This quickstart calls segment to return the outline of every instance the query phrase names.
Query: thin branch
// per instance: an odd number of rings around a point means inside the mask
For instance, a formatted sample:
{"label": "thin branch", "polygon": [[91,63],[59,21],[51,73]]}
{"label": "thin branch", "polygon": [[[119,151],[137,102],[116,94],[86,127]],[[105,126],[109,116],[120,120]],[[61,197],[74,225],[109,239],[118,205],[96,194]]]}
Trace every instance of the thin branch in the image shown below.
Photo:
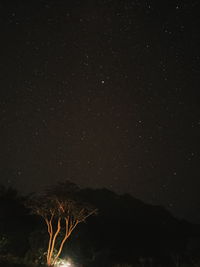
{"label": "thin branch", "polygon": [[93,210],[91,212],[84,216],[84,218],[78,222],[86,221],[85,220],[86,218],[97,212],[97,209]]}
{"label": "thin branch", "polygon": [[81,222],[77,220],[74,225],[71,225],[68,235],[68,238],[74,229],[78,224],[79,223]]}
{"label": "thin branch", "polygon": [[50,231],[50,226],[49,222],[47,218],[44,218],[48,228],[48,230],[49,236],[51,232]]}

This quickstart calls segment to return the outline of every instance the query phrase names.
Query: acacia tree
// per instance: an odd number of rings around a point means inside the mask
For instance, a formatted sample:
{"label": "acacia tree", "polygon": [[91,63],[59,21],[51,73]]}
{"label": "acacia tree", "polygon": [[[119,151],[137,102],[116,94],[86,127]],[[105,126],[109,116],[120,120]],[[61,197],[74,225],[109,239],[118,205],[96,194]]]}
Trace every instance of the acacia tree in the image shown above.
{"label": "acacia tree", "polygon": [[[60,193],[57,186],[57,195],[54,190],[50,192],[42,197],[32,200],[29,206],[32,210],[33,213],[38,215],[42,217],[46,223],[49,237],[47,250],[46,261],[48,266],[53,266],[56,262],[62,251],[64,245],[67,240],[71,234],[78,224],[85,221],[87,217],[97,212],[95,209],[84,203],[76,200],[72,198],[71,193],[69,197],[69,192],[64,193],[64,187],[60,187],[62,190],[62,194],[58,194]],[[57,236],[64,231],[64,234],[59,242]],[[55,248],[57,249],[55,252]]]}

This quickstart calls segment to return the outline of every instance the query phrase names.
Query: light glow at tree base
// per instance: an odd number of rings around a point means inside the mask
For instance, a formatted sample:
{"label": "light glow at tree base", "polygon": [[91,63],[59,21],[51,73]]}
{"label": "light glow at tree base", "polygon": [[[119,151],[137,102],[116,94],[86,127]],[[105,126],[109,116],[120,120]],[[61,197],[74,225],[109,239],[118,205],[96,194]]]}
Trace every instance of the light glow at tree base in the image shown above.
{"label": "light glow at tree base", "polygon": [[55,265],[55,267],[75,267],[71,262],[70,260],[62,260],[62,259],[58,261]]}

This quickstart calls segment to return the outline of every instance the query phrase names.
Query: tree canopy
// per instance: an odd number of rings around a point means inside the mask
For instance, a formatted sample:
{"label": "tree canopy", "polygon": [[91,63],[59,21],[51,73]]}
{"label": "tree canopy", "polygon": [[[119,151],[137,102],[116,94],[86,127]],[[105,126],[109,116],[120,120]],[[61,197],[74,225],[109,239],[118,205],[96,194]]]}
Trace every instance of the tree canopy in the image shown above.
{"label": "tree canopy", "polygon": [[[58,259],[62,251],[64,245],[67,240],[71,234],[78,224],[86,220],[86,218],[95,213],[96,213],[96,209],[84,202],[78,198],[79,189],[76,185],[72,183],[67,181],[66,183],[58,184],[54,187],[49,188],[43,195],[39,196],[35,196],[29,200],[29,208],[31,208],[33,214],[41,216],[44,220],[47,226],[47,230],[49,235],[47,254],[46,258],[48,266],[54,265]],[[59,243],[57,236],[64,230],[64,235]],[[58,250],[55,253],[55,248]]]}

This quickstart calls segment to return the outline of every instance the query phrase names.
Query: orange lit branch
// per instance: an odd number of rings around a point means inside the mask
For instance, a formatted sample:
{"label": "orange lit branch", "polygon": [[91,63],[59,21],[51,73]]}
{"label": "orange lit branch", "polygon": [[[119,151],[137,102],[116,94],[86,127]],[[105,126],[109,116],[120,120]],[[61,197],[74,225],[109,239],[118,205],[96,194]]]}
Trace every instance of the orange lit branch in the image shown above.
{"label": "orange lit branch", "polygon": [[[48,266],[53,266],[56,262],[62,251],[64,245],[67,240],[71,234],[78,224],[86,220],[92,214],[96,213],[96,209],[93,209],[87,205],[78,202],[72,199],[66,198],[61,198],[53,196],[49,197],[49,195],[41,199],[37,199],[35,203],[31,207],[34,213],[43,217],[47,226],[47,230],[49,235],[49,237],[46,260]],[[58,243],[57,238],[59,234],[62,230],[62,225],[61,223],[63,219],[66,223],[63,225],[65,234],[59,244]],[[54,255],[56,245],[59,251]],[[58,225],[54,228],[53,225]]]}

